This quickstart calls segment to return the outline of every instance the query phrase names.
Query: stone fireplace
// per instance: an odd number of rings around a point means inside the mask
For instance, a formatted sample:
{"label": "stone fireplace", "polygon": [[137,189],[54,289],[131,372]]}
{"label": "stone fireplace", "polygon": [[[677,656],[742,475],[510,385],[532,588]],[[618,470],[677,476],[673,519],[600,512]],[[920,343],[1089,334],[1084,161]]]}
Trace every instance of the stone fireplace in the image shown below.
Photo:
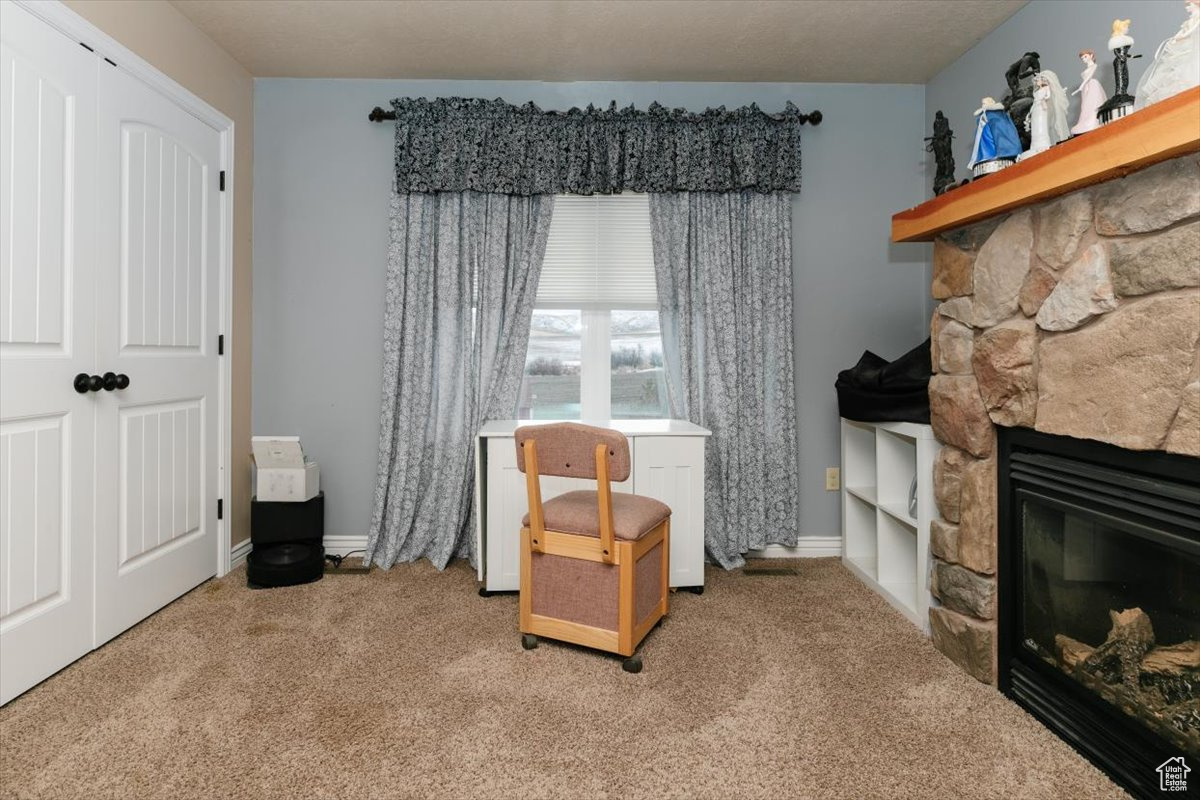
{"label": "stone fireplace", "polygon": [[940,518],[930,525],[931,589],[941,606],[929,610],[933,644],[979,681],[998,683],[997,574],[998,512],[997,427],[1018,428],[1107,443],[1132,451],[1162,451],[1200,458],[1200,160],[1193,154],[1165,161],[1129,175],[939,235],[934,245],[932,293],[941,302],[932,319],[934,375],[930,383],[931,421],[935,435],[945,445],[935,466],[934,489]]}
{"label": "stone fireplace", "polygon": [[[979,681],[999,686],[1135,792],[1161,751],[1192,753],[1200,738],[1200,564],[1200,325],[1200,160],[1194,153],[938,235],[934,243],[932,295],[941,302],[932,319],[931,423],[943,446],[933,473],[938,518],[931,523],[931,637],[936,647]],[[1158,508],[1183,508],[1179,516],[1158,524]],[[1152,487],[1129,503],[1130,487]]]}

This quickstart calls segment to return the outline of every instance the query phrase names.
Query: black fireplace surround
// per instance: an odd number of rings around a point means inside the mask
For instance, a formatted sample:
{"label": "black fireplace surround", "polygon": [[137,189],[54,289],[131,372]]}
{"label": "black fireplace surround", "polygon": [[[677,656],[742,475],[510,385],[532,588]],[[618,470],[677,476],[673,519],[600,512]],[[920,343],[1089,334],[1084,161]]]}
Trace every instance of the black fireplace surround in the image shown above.
{"label": "black fireplace surround", "polygon": [[[998,686],[1017,702],[1137,797],[1200,797],[1200,667],[1194,664],[1200,645],[1200,459],[1157,452],[1130,451],[1110,445],[1016,428],[999,428]],[[1163,792],[1158,768],[1178,756],[1192,769],[1187,791]]]}

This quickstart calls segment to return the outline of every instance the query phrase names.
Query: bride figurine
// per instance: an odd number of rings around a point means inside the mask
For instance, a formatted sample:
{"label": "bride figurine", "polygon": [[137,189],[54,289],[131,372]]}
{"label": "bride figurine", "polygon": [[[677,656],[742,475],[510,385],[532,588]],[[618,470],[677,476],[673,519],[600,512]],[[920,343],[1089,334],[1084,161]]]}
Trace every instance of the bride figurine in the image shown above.
{"label": "bride figurine", "polygon": [[1019,161],[1042,152],[1070,136],[1066,116],[1068,101],[1065,91],[1053,71],[1043,70],[1033,76],[1033,103],[1027,122],[1031,138],[1030,148],[1018,157]]}
{"label": "bride figurine", "polygon": [[1080,96],[1080,110],[1077,122],[1070,130],[1071,134],[1079,135],[1096,129],[1100,126],[1098,114],[1099,107],[1108,99],[1101,84],[1095,77],[1097,66],[1095,52],[1089,48],[1079,52],[1079,58],[1084,65],[1080,86],[1071,94]]}
{"label": "bride figurine", "polygon": [[1137,86],[1135,97],[1135,111],[1200,84],[1200,0],[1186,0],[1185,5],[1188,15],[1180,29],[1174,36],[1162,42],[1155,54],[1153,62],[1143,75]]}

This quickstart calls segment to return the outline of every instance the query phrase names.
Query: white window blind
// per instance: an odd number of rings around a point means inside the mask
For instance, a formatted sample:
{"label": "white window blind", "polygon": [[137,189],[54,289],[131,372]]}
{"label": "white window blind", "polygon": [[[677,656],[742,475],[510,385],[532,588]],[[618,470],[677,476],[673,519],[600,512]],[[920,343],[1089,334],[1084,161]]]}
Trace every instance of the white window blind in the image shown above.
{"label": "white window blind", "polygon": [[541,308],[605,309],[657,308],[657,300],[647,195],[634,193],[594,196],[556,195],[546,254],[537,290],[536,305]]}

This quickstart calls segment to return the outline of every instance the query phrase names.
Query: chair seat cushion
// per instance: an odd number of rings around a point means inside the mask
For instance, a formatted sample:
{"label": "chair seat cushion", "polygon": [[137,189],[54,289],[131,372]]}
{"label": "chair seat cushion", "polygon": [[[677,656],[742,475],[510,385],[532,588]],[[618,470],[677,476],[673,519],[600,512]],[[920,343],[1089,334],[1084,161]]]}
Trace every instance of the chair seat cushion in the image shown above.
{"label": "chair seat cushion", "polygon": [[[579,490],[565,493],[543,502],[545,529],[583,536],[599,537],[599,519],[598,496],[597,491]],[[614,533],[617,538],[636,541],[670,516],[671,510],[666,504],[652,498],[625,493],[613,492],[612,497]],[[521,523],[528,528],[531,521],[527,513]]]}

